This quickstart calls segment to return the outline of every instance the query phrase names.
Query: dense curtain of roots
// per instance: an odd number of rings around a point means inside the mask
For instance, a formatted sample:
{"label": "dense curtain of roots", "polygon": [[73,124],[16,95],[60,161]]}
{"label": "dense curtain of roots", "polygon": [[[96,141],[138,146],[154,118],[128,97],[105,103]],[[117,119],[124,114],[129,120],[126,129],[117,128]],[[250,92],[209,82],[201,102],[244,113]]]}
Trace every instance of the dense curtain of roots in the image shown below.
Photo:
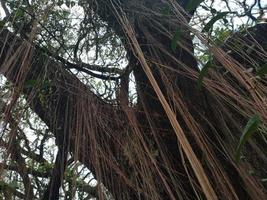
{"label": "dense curtain of roots", "polygon": [[[262,122],[260,129],[266,132],[267,116],[267,92],[266,77],[256,77],[255,72],[246,70],[251,67],[259,67],[267,61],[267,54],[261,42],[267,42],[267,37],[257,38],[249,32],[231,37],[222,47],[216,46],[201,32],[191,27],[188,23],[189,17],[175,1],[168,1],[172,11],[171,17],[164,19],[159,11],[153,7],[151,9],[141,3],[134,6],[139,11],[138,16],[129,15],[127,10],[115,1],[109,1],[109,5],[120,27],[119,34],[124,37],[124,41],[127,51],[131,52],[134,63],[138,97],[137,105],[129,105],[127,95],[121,96],[118,105],[110,105],[91,92],[89,88],[54,59],[44,53],[32,44],[38,29],[33,31],[28,41],[22,40],[11,34],[5,29],[1,30],[1,64],[0,71],[13,85],[10,100],[4,110],[3,119],[7,122],[11,119],[12,111],[20,95],[24,95],[28,105],[47,125],[56,138],[56,142],[60,150],[62,165],[59,171],[65,169],[64,155],[68,152],[92,171],[98,183],[103,185],[115,199],[242,199],[241,193],[245,191],[250,199],[264,199],[267,194],[258,176],[251,176],[248,172],[252,170],[262,172],[266,166],[266,143],[260,133],[249,141],[245,159],[237,163],[234,157],[237,144],[247,120],[254,114],[258,114]],[[198,88],[199,69],[192,50],[191,37],[189,33],[193,33],[209,51],[217,67],[209,69],[203,80],[202,87]],[[12,140],[18,131],[15,125],[8,134],[0,137],[9,144],[5,156],[6,160],[12,152]],[[177,42],[176,53],[169,47],[178,26],[182,31],[181,37]],[[31,87],[25,87],[24,83],[34,78],[39,82]],[[105,199],[103,188],[98,187],[98,198]],[[42,91],[42,84],[49,81],[49,90]],[[254,44],[252,56],[244,50]],[[145,87],[140,80],[140,73],[145,77]],[[23,113],[23,109],[15,117],[18,121]],[[240,50],[234,47],[236,43],[243,44]],[[258,26],[263,27],[267,31],[265,23]],[[152,102],[147,102],[150,95]]]}

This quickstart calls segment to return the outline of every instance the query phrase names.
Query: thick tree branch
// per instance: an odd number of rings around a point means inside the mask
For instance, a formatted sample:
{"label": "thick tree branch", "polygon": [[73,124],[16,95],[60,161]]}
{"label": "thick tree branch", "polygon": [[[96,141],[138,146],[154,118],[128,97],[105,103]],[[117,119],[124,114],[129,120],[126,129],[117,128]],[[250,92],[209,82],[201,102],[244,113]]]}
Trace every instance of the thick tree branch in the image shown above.
{"label": "thick tree branch", "polygon": [[[78,159],[94,173],[97,179],[96,169],[93,162],[94,153],[90,146],[91,135],[87,135],[92,131],[97,137],[97,142],[108,142],[109,135],[106,133],[115,134],[117,130],[122,130],[125,128],[119,128],[114,124],[114,120],[118,114],[117,109],[103,102],[100,98],[95,95],[73,75],[66,70],[58,63],[37,48],[34,52],[33,58],[28,66],[30,68],[25,81],[30,80],[42,80],[50,82],[51,84],[49,93],[42,94],[45,100],[40,99],[38,95],[32,96],[33,88],[24,89],[24,93],[29,102],[31,107],[36,114],[46,123],[50,130],[55,136],[57,144],[62,152],[67,149],[71,151],[73,155],[78,155]],[[18,78],[18,73],[21,66],[24,56],[23,52],[17,54],[16,59],[8,69],[6,61],[12,61],[12,56],[21,46],[23,41],[15,36],[7,30],[3,30],[0,36],[0,40],[2,48],[2,52],[0,60],[1,65],[0,70],[6,77],[16,85],[21,83],[14,82]],[[117,181],[122,181],[120,176],[115,176],[116,172],[114,171],[117,167],[114,164],[114,169],[110,168],[104,168],[106,178],[99,180],[108,188],[112,188],[112,182],[107,182],[111,178],[116,177]],[[100,118],[97,121],[87,127],[82,131],[77,128],[76,121],[82,116],[78,115],[85,109],[88,110],[87,116],[80,119],[79,125],[83,126],[88,124],[88,118],[94,118],[97,114]],[[98,133],[94,130],[90,130],[90,127],[97,127]],[[79,102],[84,106],[76,107]],[[77,141],[82,143],[77,146]],[[112,147],[112,139],[109,142]],[[109,150],[107,154],[113,154]],[[109,129],[115,132],[111,133]]]}

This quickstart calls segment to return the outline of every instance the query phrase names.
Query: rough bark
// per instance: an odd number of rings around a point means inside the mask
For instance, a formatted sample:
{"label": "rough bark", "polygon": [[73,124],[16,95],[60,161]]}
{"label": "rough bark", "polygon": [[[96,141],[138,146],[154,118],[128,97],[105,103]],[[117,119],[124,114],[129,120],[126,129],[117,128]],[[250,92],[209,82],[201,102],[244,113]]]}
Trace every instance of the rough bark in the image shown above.
{"label": "rough bark", "polygon": [[[173,88],[172,92],[180,97],[188,109],[187,111],[198,124],[201,124],[201,128],[208,134],[209,140],[213,141],[213,153],[217,155],[221,153],[218,148],[223,148],[220,144],[220,139],[232,141],[227,137],[225,122],[231,129],[231,131],[238,131],[238,128],[231,125],[231,117],[227,116],[228,110],[224,110],[222,106],[208,91],[204,90],[200,91],[195,81],[185,76],[182,66],[183,64],[191,68],[193,71],[198,72],[197,63],[192,55],[193,51],[191,39],[189,33],[182,23],[177,25],[171,23],[168,19],[162,19],[161,24],[154,23],[152,11],[158,11],[165,5],[160,1],[127,1],[122,1],[118,7],[122,8],[122,11],[105,1],[97,1],[98,6],[96,10],[104,21],[107,21],[122,38],[123,42],[125,37],[118,21],[114,15],[116,9],[127,15],[133,28],[138,41],[146,58],[151,61],[151,68],[156,79],[161,89],[165,96],[171,96],[170,92],[166,88],[169,82]],[[179,157],[179,151],[174,133],[172,134],[171,128],[164,111],[140,64],[131,52],[132,50],[128,48],[130,61],[134,66],[134,70],[139,96],[139,105],[141,110],[146,110],[146,112],[155,114],[155,116],[162,116],[159,118],[152,118],[156,129],[162,129],[167,130],[160,139],[168,146],[167,154],[171,156],[174,167],[178,171],[185,173],[183,166]],[[242,185],[244,184],[238,171],[230,159],[222,156],[218,156],[220,164],[224,169],[237,194],[241,198],[246,198],[247,194]],[[192,131],[183,117],[183,114],[180,109],[177,114],[178,121],[182,124],[184,130],[188,132],[188,138],[200,158],[203,153],[197,144],[197,140],[192,133]],[[175,52],[170,48],[172,38],[166,36],[162,30],[164,28],[174,35],[177,27],[182,30],[182,42],[189,51],[184,48],[178,46]],[[182,186],[184,191],[188,191],[189,194],[193,193],[189,185],[188,179],[180,177],[183,183],[188,183]],[[172,71],[162,69],[154,64],[153,61],[169,67],[179,72],[173,75]],[[144,127],[148,126],[149,122],[145,120],[147,116],[139,116],[140,122]],[[241,121],[241,124],[246,120],[235,113],[237,121]],[[141,13],[149,13],[138,16],[133,12],[137,9]],[[180,65],[173,61],[172,56],[176,58],[182,63]],[[236,58],[240,63],[245,64],[244,60],[240,60],[241,55]],[[227,189],[218,196],[222,197],[227,193]],[[212,174],[209,170],[208,164],[203,163],[209,173]],[[173,99],[169,100],[170,106],[174,104]],[[261,41],[263,37],[255,37]],[[218,132],[219,138],[214,133]],[[264,33],[261,29],[258,33]],[[261,64],[262,60],[257,59]],[[211,122],[212,126],[206,122]]]}
{"label": "rough bark", "polygon": [[[94,94],[74,76],[52,59],[47,62],[47,56],[36,46],[27,71],[29,72],[25,80],[19,80],[19,69],[25,55],[21,51],[13,63],[12,70],[2,70],[5,66],[0,67],[0,72],[5,74],[7,78],[16,84],[22,81],[42,79],[50,82],[51,91],[45,91],[45,101],[33,94],[31,89],[23,89],[32,108],[49,127],[54,134],[59,148],[59,155],[65,155],[61,159],[66,160],[66,152],[78,153],[79,160],[87,166],[94,174],[113,194],[116,199],[139,199],[137,198],[149,199],[141,188],[131,185],[130,181],[122,174],[119,166],[113,166],[114,162],[126,166],[130,164],[119,160],[124,158],[116,147],[118,137],[111,134],[122,133],[127,130],[123,123],[129,123],[122,111],[105,103]],[[168,96],[170,92],[175,92],[189,108],[188,113],[201,125],[205,132],[209,134],[209,139],[213,141],[214,154],[220,154],[219,140],[212,133],[216,131],[224,137],[222,121],[218,116],[220,104],[205,90],[200,91],[195,81],[183,75],[182,67],[170,60],[170,54],[186,65],[191,67],[194,71],[198,71],[196,59],[179,46],[174,53],[170,47],[171,39],[163,34],[160,34],[156,24],[144,18],[138,18],[134,13],[128,12],[127,15],[132,19],[131,24],[136,32],[139,43],[144,44],[141,49],[148,58],[159,61],[181,72],[174,75],[167,70],[159,69],[155,64],[151,64],[154,75],[164,94]],[[165,130],[156,133],[156,138],[162,142],[164,147],[163,151],[168,155],[175,174],[180,179],[182,190],[186,191],[187,197],[192,199],[196,198],[183,165],[177,141],[165,113],[140,64],[130,48],[127,46],[130,63],[133,67],[138,87],[139,100],[138,109],[141,114],[137,114],[138,123],[140,127],[149,127],[152,120],[156,130]],[[254,193],[247,189],[235,166],[225,157],[221,156],[218,163],[223,166],[225,172],[235,188],[236,193],[241,200]],[[5,30],[1,32],[1,40],[2,52],[0,60],[1,65],[12,56],[23,42]],[[114,14],[114,10],[108,1],[98,1],[97,11],[102,19],[110,24],[121,38],[126,42],[125,36]],[[155,10],[162,6],[161,1],[152,2],[148,1],[122,1],[121,7],[128,11],[139,9],[141,3],[143,8],[154,6]],[[188,134],[189,140],[200,158],[203,153],[185,121],[182,112],[177,112],[177,117]],[[189,32],[183,32],[183,40],[188,49],[193,50]],[[168,91],[166,87],[166,76],[161,76],[163,72],[168,75],[169,82],[173,84],[174,91]],[[108,144],[105,149],[105,155],[101,152],[93,152],[98,144]],[[203,165],[211,177],[212,183],[216,183],[208,164],[204,160]],[[168,28],[173,34],[177,28],[163,20],[163,27]],[[141,128],[143,137],[149,140],[149,128]],[[168,192],[163,188],[160,199],[170,199]],[[228,194],[218,188],[216,189],[220,198],[226,198]],[[80,116],[81,108],[91,113],[87,116]],[[151,38],[157,40],[157,44],[147,40],[147,34],[151,34]],[[57,181],[62,179],[62,172],[54,176]],[[122,191],[128,191],[133,195],[125,197]],[[170,177],[167,170],[162,167],[165,177]],[[94,120],[94,116],[101,114],[101,120]],[[124,171],[125,175],[132,172],[130,166],[128,171]],[[54,171],[60,168],[64,171],[65,163]],[[143,113],[152,113],[151,118]],[[113,121],[120,120],[121,126]],[[111,169],[107,169],[106,163],[110,164]],[[161,185],[159,177],[154,177],[159,183]],[[176,190],[175,186],[170,186],[172,191]],[[262,192],[258,199],[264,198]],[[213,128],[206,121],[212,122]],[[114,189],[114,182],[119,188]],[[163,158],[159,158],[158,162],[162,162]],[[98,133],[89,133],[96,130]],[[173,98],[168,102],[172,104]],[[161,49],[167,50],[168,54]],[[180,175],[176,172],[185,173]],[[47,77],[42,77],[44,73]],[[227,115],[225,121],[228,122]],[[80,126],[80,122],[85,124]],[[59,184],[55,189],[58,190]]]}

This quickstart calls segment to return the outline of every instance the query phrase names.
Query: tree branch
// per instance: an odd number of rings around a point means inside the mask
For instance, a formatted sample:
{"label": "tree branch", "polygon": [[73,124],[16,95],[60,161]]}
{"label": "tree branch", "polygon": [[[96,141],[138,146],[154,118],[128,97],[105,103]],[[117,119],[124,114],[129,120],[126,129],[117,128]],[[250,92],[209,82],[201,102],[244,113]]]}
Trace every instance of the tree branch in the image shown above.
{"label": "tree branch", "polygon": [[[39,95],[31,95],[36,92],[35,87],[23,89],[24,94],[34,112],[46,123],[50,130],[55,136],[56,142],[63,151],[64,146],[68,143],[67,149],[74,155],[78,155],[78,159],[98,178],[94,161],[95,153],[92,148],[91,143],[92,137],[97,137],[93,140],[98,143],[95,147],[102,145],[103,142],[109,144],[109,147],[112,147],[114,141],[109,139],[113,134],[117,136],[116,131],[120,132],[126,128],[123,124],[118,125],[113,123],[122,113],[112,106],[106,103],[90,91],[87,86],[80,82],[77,77],[71,74],[60,64],[50,57],[39,48],[34,48],[32,59],[30,60],[28,73],[24,80],[42,80],[50,83],[50,89],[45,93],[41,94],[42,100]],[[2,49],[2,53],[0,59],[0,72],[6,76],[8,80],[14,82],[16,86],[17,84],[23,84],[14,81],[18,78],[25,51],[17,54],[15,62],[12,63],[12,57],[16,50],[20,49],[23,41],[6,30],[2,30],[0,34],[0,42]],[[106,175],[99,180],[112,192],[113,185],[110,179],[116,179],[117,182],[126,187],[122,176],[118,174],[118,168],[116,164],[109,167],[105,163],[101,173]],[[114,157],[113,152],[106,148],[105,154],[112,158]],[[83,126],[87,124],[89,126],[83,127],[77,127],[77,119],[79,122],[79,126]],[[8,69],[7,66],[8,59],[12,65]],[[95,119],[94,123],[87,120],[89,119]],[[86,112],[86,116],[79,115]],[[91,131],[94,135],[88,135]],[[105,159],[100,162],[108,162]],[[121,122],[126,120],[122,117]],[[79,140],[80,144],[76,145]]]}

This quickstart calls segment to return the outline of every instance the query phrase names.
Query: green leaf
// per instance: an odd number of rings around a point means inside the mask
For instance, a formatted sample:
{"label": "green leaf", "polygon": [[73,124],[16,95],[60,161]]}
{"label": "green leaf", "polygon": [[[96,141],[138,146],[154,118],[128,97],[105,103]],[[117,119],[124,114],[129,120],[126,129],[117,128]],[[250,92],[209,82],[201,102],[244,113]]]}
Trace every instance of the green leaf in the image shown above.
{"label": "green leaf", "polygon": [[23,10],[22,9],[18,9],[15,14],[15,17],[14,17],[16,20],[21,19],[23,18],[25,14]]}
{"label": "green leaf", "polygon": [[235,158],[238,163],[240,160],[241,155],[241,151],[245,143],[246,143],[253,133],[257,131],[260,124],[261,123],[260,118],[258,115],[255,115],[251,117],[247,123],[243,131],[242,135],[240,139],[237,147],[236,152]]}
{"label": "green leaf", "polygon": [[204,77],[208,72],[209,68],[213,67],[212,61],[208,61],[201,70],[199,74],[199,76],[197,82],[199,88],[203,87],[202,86],[203,81]]}
{"label": "green leaf", "polygon": [[0,24],[0,29],[2,29],[5,25],[5,21],[2,21],[1,19]]}
{"label": "green leaf", "polygon": [[194,10],[205,0],[190,0],[187,4],[185,8],[185,10],[189,12]]}
{"label": "green leaf", "polygon": [[256,75],[263,77],[266,73],[267,75],[267,63],[266,63],[257,71]]}
{"label": "green leaf", "polygon": [[203,32],[208,32],[213,26],[215,22],[223,18],[229,13],[231,12],[220,12],[210,20],[205,26],[202,31]]}
{"label": "green leaf", "polygon": [[19,185],[17,181],[13,181],[7,185],[11,186],[9,187],[15,188],[13,189],[19,188]]}
{"label": "green leaf", "polygon": [[33,87],[37,84],[37,80],[31,79],[29,80],[27,80],[24,85],[24,88],[27,88],[25,89]]}
{"label": "green leaf", "polygon": [[172,39],[171,44],[171,48],[175,53],[175,51],[177,47],[177,43],[178,41],[181,37],[181,32],[182,34],[181,29],[178,28],[175,33]]}

